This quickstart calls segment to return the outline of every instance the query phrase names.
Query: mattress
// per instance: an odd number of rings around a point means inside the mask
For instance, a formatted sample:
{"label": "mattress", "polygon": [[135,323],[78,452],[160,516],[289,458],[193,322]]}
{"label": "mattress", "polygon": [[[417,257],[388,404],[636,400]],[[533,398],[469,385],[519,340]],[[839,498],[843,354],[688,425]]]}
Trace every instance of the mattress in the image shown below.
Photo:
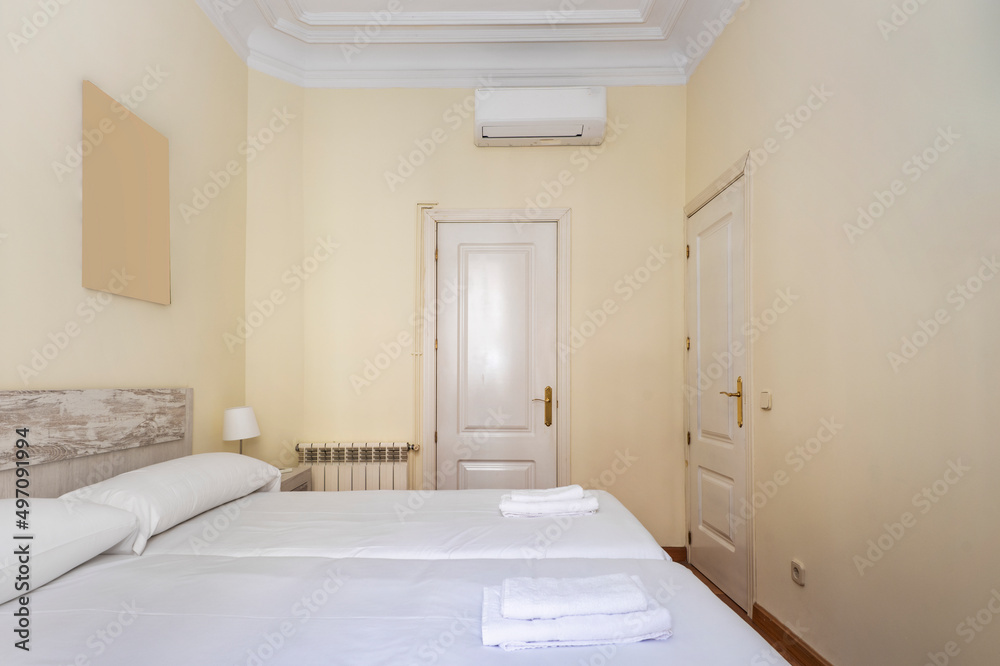
{"label": "mattress", "polygon": [[[340,560],[310,557],[231,557],[146,554],[140,557],[102,555],[34,592],[31,599],[31,652],[14,650],[10,629],[14,604],[0,605],[3,631],[9,637],[0,644],[0,663],[33,665],[100,664],[112,666],[334,664],[388,665],[421,664],[500,666],[516,664],[579,665],[618,663],[633,666],[715,666],[787,664],[769,645],[681,565],[666,561],[586,559],[418,561],[356,558]],[[673,615],[673,636],[667,640],[625,645],[578,648],[552,648],[511,652],[481,645],[482,589],[512,576],[587,576],[616,572],[636,575]]]}
{"label": "mattress", "polygon": [[619,501],[606,491],[596,491],[601,509],[594,515],[575,517],[528,518],[503,518],[498,510],[502,490],[465,490],[461,491],[392,491],[257,493],[206,512],[151,539],[144,552],[150,555],[178,554],[191,555],[305,557],[407,559],[539,559],[544,558],[669,559],[653,537]]}

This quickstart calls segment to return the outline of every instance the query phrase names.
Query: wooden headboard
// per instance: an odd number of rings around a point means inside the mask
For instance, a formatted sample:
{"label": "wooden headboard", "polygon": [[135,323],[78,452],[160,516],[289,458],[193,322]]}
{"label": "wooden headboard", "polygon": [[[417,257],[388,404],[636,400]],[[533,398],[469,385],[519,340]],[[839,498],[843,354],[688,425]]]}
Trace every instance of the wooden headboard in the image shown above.
{"label": "wooden headboard", "polygon": [[[30,497],[57,497],[65,493],[144,466],[191,454],[193,422],[193,388],[180,389],[113,389],[0,391],[0,498],[12,498],[15,493],[18,439],[27,439],[29,456],[27,465]],[[21,437],[18,432],[26,428],[27,437]]]}

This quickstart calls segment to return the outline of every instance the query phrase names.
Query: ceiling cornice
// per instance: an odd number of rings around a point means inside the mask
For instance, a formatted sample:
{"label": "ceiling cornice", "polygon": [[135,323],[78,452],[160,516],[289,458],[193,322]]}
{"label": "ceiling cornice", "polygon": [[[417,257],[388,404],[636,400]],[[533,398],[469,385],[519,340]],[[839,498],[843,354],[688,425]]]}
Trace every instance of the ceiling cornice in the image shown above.
{"label": "ceiling cornice", "polygon": [[[570,25],[586,24],[643,23],[647,21],[656,0],[641,0],[637,8],[629,10],[590,10],[577,8],[570,12],[536,11],[443,11],[439,12],[421,11],[402,11],[392,15],[392,25],[426,27],[488,25],[533,25],[550,27],[555,23]],[[286,0],[295,20],[309,26],[355,26],[369,24],[373,18],[372,12],[310,12],[302,6],[301,0]]]}
{"label": "ceiling cornice", "polygon": [[346,72],[304,69],[264,53],[251,51],[247,63],[251,68],[305,88],[373,89],[384,88],[450,88],[584,86],[660,86],[683,85],[687,80],[687,74],[683,69],[674,67],[624,68],[592,68],[585,71],[570,69],[517,69],[483,71],[472,69],[411,69],[403,71],[392,69],[378,69]]}
{"label": "ceiling cornice", "polygon": [[[196,0],[215,25],[249,67],[308,88],[479,87],[484,78],[504,86],[608,85],[613,86],[684,84],[708,48],[691,49],[690,44],[704,42],[704,32],[738,6],[743,0],[637,0],[604,4],[603,8],[567,11],[554,18],[552,12],[503,10],[503,0],[497,0],[499,11],[443,11],[397,12],[387,19],[387,7],[400,7],[410,0],[371,0],[371,7],[382,7],[382,14],[371,12],[316,11],[326,0]],[[560,6],[580,4],[583,0],[567,0]],[[719,31],[710,29],[712,41]]]}

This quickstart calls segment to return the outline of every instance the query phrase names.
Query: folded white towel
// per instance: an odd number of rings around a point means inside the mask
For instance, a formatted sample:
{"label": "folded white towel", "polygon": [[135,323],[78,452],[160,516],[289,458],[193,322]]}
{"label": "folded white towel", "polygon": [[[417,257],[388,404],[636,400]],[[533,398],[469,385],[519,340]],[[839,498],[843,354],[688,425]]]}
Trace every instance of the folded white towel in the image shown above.
{"label": "folded white towel", "polygon": [[610,614],[630,613],[647,610],[646,596],[637,581],[625,574],[612,574],[600,576],[581,578],[507,578],[502,582],[501,603],[501,613],[504,618],[524,620],[556,618],[575,615]]}
{"label": "folded white towel", "polygon": [[534,517],[557,516],[576,516],[596,513],[599,507],[597,498],[593,493],[585,492],[582,498],[573,500],[566,500],[521,502],[513,500],[509,494],[501,496],[500,510],[504,517]]}
{"label": "folded white towel", "polygon": [[582,487],[578,485],[567,486],[548,489],[516,490],[511,491],[510,496],[512,501],[519,502],[541,502],[563,500],[578,500],[584,498],[584,492]]}
{"label": "folded white towel", "polygon": [[484,588],[482,620],[483,645],[499,646],[508,651],[532,648],[581,646],[630,643],[648,640],[662,640],[672,636],[672,620],[669,612],[646,592],[647,610],[632,613],[614,614],[577,615],[552,619],[518,620],[504,618],[500,613],[501,595],[501,585]]}

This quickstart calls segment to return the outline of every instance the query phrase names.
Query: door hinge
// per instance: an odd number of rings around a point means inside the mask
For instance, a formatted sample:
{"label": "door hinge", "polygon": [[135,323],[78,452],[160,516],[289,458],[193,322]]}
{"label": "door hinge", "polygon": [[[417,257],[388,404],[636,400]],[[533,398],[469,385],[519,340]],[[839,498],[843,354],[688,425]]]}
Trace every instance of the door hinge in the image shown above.
{"label": "door hinge", "polygon": [[692,535],[690,531],[688,531],[688,545],[691,545],[692,541]]}
{"label": "door hinge", "polygon": [[687,245],[686,248],[686,258],[690,258],[690,245]]}
{"label": "door hinge", "polygon": [[435,261],[438,261],[438,250],[436,247],[435,252],[435,258],[434,256]]}
{"label": "door hinge", "polygon": [[435,431],[434,436],[434,441],[436,444],[438,440],[438,436],[437,431]]}
{"label": "door hinge", "polygon": [[439,349],[438,348],[438,341],[439,340],[435,339],[435,350]]}
{"label": "door hinge", "polygon": [[691,443],[691,434],[689,430],[687,433],[687,444],[690,445]]}
{"label": "door hinge", "polygon": [[689,336],[686,340],[686,346],[687,350],[690,350],[691,346],[691,340]]}

